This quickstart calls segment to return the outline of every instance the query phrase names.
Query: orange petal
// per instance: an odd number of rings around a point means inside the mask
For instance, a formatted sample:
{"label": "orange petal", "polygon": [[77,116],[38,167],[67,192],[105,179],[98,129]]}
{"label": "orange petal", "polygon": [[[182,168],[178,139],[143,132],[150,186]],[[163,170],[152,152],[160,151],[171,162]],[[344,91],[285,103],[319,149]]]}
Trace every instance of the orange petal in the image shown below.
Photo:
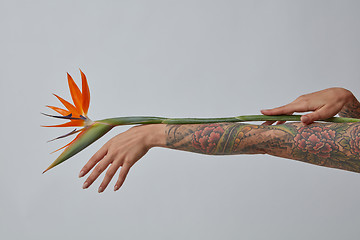
{"label": "orange petal", "polygon": [[70,75],[67,72],[68,83],[71,95],[71,96],[76,107],[81,114],[82,114],[82,95],[80,90]]}
{"label": "orange petal", "polygon": [[80,133],[69,143],[62,147],[52,152],[51,153],[51,154],[56,152],[67,147],[77,140],[80,136],[84,129],[82,129]]}
{"label": "orange petal", "polygon": [[64,109],[52,106],[45,106],[50,108],[52,109],[60,114],[64,116],[66,116],[70,114],[70,112]]}
{"label": "orange petal", "polygon": [[82,108],[85,115],[87,115],[88,109],[89,109],[90,101],[90,93],[89,88],[85,74],[80,70],[81,74],[82,82]]}
{"label": "orange petal", "polygon": [[75,127],[84,126],[84,121],[82,120],[72,120],[72,121],[62,124],[57,125],[43,126],[41,127]]}
{"label": "orange petal", "polygon": [[75,117],[74,115],[80,116],[81,114],[74,105],[73,105],[67,101],[55,94],[53,95],[56,96],[61,102],[73,115]]}

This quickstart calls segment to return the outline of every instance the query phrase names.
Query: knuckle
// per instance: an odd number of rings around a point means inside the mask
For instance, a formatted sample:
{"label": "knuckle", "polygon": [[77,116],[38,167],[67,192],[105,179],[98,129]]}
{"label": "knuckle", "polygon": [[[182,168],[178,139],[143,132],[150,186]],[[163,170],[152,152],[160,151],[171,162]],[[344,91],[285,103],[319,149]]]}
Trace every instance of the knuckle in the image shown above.
{"label": "knuckle", "polygon": [[304,98],[304,96],[302,95],[298,97],[292,102],[296,103],[302,101]]}
{"label": "knuckle", "polygon": [[302,95],[298,97],[293,103],[300,104],[308,104],[309,100],[308,96],[306,95]]}
{"label": "knuckle", "polygon": [[301,95],[296,99],[303,100],[307,98],[307,94],[302,94],[304,95]]}
{"label": "knuckle", "polygon": [[95,167],[94,172],[94,173],[98,174],[102,173],[104,168],[100,165],[99,165]]}
{"label": "knuckle", "polygon": [[108,153],[106,155],[106,160],[112,162],[112,159],[115,157],[116,153],[113,149],[109,149]]}
{"label": "knuckle", "polygon": [[326,113],[322,112],[316,112],[316,116],[315,114],[316,118],[317,119],[324,119],[326,117]]}
{"label": "knuckle", "polygon": [[309,103],[307,99],[305,100],[304,100],[300,102],[297,103],[297,105],[296,109],[299,111],[305,111],[309,110]]}
{"label": "knuckle", "polygon": [[312,113],[308,115],[307,115],[310,120],[313,121],[319,119],[319,117],[320,117],[318,112],[314,112]]}
{"label": "knuckle", "polygon": [[112,178],[115,173],[116,172],[112,169],[110,169],[105,173],[105,177],[108,178]]}
{"label": "knuckle", "polygon": [[96,162],[96,160],[98,157],[98,153],[96,153],[89,159],[88,164],[90,164]]}
{"label": "knuckle", "polygon": [[125,159],[123,165],[123,167],[127,169],[131,167],[132,165],[132,161],[129,159]]}
{"label": "knuckle", "polygon": [[112,139],[108,140],[104,145],[103,147],[107,149],[108,149],[113,145],[114,139],[113,137]]}
{"label": "knuckle", "polygon": [[281,106],[274,109],[276,111],[283,111],[285,106],[286,105],[282,106]]}
{"label": "knuckle", "polygon": [[101,149],[95,153],[92,158],[93,161],[95,161],[99,158],[101,157],[102,153],[102,149]]}
{"label": "knuckle", "polygon": [[309,102],[309,98],[305,97],[303,97],[299,102],[303,104],[308,104]]}

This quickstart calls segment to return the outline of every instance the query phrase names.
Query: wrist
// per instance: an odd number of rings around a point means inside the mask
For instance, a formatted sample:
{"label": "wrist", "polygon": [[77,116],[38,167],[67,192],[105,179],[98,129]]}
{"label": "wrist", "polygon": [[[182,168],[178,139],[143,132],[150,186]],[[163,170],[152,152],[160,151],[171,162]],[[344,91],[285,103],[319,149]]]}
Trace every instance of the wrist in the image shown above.
{"label": "wrist", "polygon": [[352,92],[344,88],[337,88],[341,90],[337,92],[339,93],[337,93],[341,100],[344,101],[345,105],[348,104],[352,103],[354,100],[355,99],[356,99]]}
{"label": "wrist", "polygon": [[145,133],[144,139],[146,144],[149,148],[156,147],[165,147],[166,145],[166,138],[165,129],[166,125],[164,124],[152,124],[148,125],[143,125],[142,127],[144,130],[144,135]]}
{"label": "wrist", "polygon": [[360,106],[360,105],[358,101],[351,91],[345,89],[343,90],[346,90],[346,93],[344,93],[345,105],[344,103],[343,109],[351,109],[356,108],[357,110]]}

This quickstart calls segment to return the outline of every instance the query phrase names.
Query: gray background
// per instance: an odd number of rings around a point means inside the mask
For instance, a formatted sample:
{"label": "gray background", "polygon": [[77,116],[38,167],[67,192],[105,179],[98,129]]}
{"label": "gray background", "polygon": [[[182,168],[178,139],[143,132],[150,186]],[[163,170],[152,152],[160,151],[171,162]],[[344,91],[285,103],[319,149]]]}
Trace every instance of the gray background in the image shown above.
{"label": "gray background", "polygon": [[305,164],[300,162],[267,156],[209,156],[164,149],[153,149],[133,167],[122,189],[116,193],[112,191],[114,180],[104,193],[98,194],[99,181],[86,191],[81,188],[83,181],[76,177],[82,166],[111,137],[127,129],[123,127],[116,128],[102,139],[65,163],[43,175],[41,173],[58,155],[48,153],[65,144],[67,140],[45,144],[47,140],[67,132],[69,129],[43,129],[40,124],[55,124],[61,121],[45,118],[39,112],[50,112],[44,105],[60,105],[51,92],[69,99],[66,76],[67,71],[79,82],[79,67],[88,77],[92,95],[89,116],[93,119],[133,115],[149,115],[175,117],[215,117],[258,114],[260,109],[273,107],[290,102],[299,95],[334,86],[340,86],[350,89],[359,97],[360,61],[360,25],[359,1],[169,1],[130,1],[0,1],[0,102],[1,106],[0,197],[0,238],[5,239],[280,239],[358,239],[360,216],[360,174]]}

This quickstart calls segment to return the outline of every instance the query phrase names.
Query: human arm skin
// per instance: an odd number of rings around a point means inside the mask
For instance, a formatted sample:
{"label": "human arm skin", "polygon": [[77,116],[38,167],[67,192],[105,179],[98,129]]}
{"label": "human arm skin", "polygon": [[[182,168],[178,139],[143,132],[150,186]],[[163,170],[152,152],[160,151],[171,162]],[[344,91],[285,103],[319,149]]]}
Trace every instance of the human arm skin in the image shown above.
{"label": "human arm skin", "polygon": [[314,123],[305,127],[300,123],[290,123],[272,126],[262,125],[252,125],[237,123],[221,123],[219,124],[193,125],[177,125],[167,126],[167,147],[175,149],[214,155],[253,154],[267,154],[284,158],[297,160],[317,165],[356,172],[360,172],[360,123]]}
{"label": "human arm skin", "polygon": [[356,118],[360,118],[360,104],[359,102],[354,95],[350,92],[348,100],[344,105],[340,111],[339,114],[340,117]]}
{"label": "human arm skin", "polygon": [[[271,109],[263,110],[260,112],[265,115],[290,115],[296,112],[304,112],[313,111],[313,112],[303,115],[301,119],[302,123],[306,125],[318,120],[322,120],[334,116],[339,113],[340,117],[360,118],[360,104],[353,94],[348,90],[343,88],[336,87],[330,88],[316,92],[302,95],[296,99],[292,102],[283,106]],[[269,125],[274,124],[274,121],[268,121],[264,124]],[[284,120],[277,123],[280,124],[284,123]]]}
{"label": "human arm skin", "polygon": [[103,146],[89,161],[80,172],[80,177],[85,175],[94,168],[90,175],[85,182],[83,188],[89,187],[107,167],[108,169],[98,191],[103,192],[112,178],[121,166],[120,174],[114,190],[120,189],[130,168],[152,147],[162,147],[199,153],[213,155],[258,154],[267,154],[284,158],[297,160],[313,164],[356,172],[360,172],[360,123],[316,123],[306,126],[298,122],[279,125],[255,125],[236,123],[199,124],[183,125],[169,125],[161,124],[136,126],[116,136]]}

